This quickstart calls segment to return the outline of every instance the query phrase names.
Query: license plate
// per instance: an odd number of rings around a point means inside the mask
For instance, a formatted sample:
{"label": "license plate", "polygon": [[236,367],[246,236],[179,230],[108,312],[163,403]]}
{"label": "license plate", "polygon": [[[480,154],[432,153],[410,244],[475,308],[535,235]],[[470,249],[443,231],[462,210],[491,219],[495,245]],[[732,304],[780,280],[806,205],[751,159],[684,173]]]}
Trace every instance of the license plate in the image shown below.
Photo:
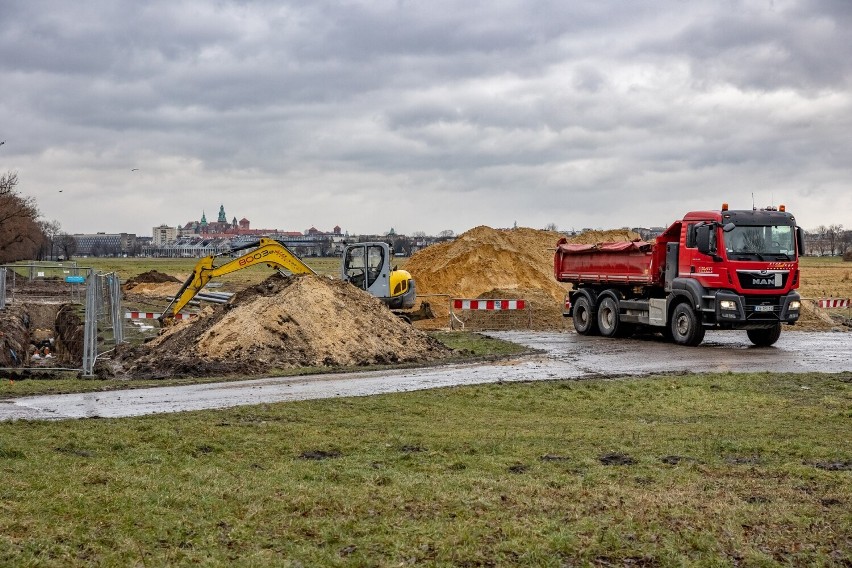
{"label": "license plate", "polygon": [[774,306],[768,305],[757,305],[759,306],[755,306],[755,311],[758,312],[772,312],[774,308]]}

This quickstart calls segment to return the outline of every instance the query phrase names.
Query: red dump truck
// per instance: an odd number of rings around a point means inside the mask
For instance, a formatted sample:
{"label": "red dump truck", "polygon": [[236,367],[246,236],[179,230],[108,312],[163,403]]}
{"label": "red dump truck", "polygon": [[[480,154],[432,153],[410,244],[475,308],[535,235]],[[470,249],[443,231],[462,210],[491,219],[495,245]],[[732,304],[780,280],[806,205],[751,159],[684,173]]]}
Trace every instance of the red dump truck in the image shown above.
{"label": "red dump truck", "polygon": [[721,210],[692,212],[675,222],[651,243],[639,241],[589,245],[571,244],[564,238],[558,242],[554,260],[554,270],[557,281],[571,283],[573,288],[566,297],[563,315],[572,317],[575,330],[582,335],[627,336],[641,329],[657,331],[681,345],[696,346],[702,342],[707,329],[745,329],[752,343],[758,346],[772,346],[780,336],[782,324],[794,324],[799,318],[800,309],[798,256],[803,252],[803,232],[783,206],[759,210],[730,210],[724,203]]}

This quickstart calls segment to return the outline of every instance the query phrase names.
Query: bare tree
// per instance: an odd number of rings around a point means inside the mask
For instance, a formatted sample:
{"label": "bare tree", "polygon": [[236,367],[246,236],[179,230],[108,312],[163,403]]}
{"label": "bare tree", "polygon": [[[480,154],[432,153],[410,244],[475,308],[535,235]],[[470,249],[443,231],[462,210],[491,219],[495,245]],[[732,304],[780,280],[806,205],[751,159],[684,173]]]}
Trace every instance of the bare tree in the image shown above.
{"label": "bare tree", "polygon": [[809,233],[813,236],[812,241],[812,245],[813,249],[819,253],[819,257],[825,255],[826,237],[827,229],[825,225],[821,225]]}
{"label": "bare tree", "polygon": [[18,179],[17,172],[8,172],[0,176],[0,262],[12,262],[18,260],[35,257],[43,240],[43,234],[37,222],[39,213],[33,198],[21,196],[17,191]]}
{"label": "bare tree", "polygon": [[825,234],[827,238],[831,256],[836,255],[837,245],[838,245],[843,233],[843,224],[833,224],[828,226]]}
{"label": "bare tree", "polygon": [[57,239],[61,232],[61,225],[57,219],[52,221],[39,221],[38,224],[41,230],[43,237],[43,242],[39,252],[39,260],[51,260],[55,258],[56,254]]}
{"label": "bare tree", "polygon": [[58,236],[56,244],[58,249],[61,251],[62,255],[65,260],[71,260],[73,255],[77,253],[77,242],[74,237],[66,233],[63,233]]}

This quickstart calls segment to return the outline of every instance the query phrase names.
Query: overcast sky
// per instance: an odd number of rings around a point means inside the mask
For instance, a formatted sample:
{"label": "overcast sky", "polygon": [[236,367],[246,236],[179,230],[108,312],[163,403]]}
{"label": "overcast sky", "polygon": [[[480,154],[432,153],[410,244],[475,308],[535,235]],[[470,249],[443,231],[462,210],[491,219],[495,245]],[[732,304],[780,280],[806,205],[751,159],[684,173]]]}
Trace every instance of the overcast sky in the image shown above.
{"label": "overcast sky", "polygon": [[152,226],[215,218],[222,204],[229,219],[248,217],[253,228],[329,230],[337,224],[350,233],[464,231],[477,225],[575,228],[667,225],[691,209],[752,208],[784,203],[806,229],[839,222],[852,229],[852,0],[457,1],[286,2],[274,1],[1,0],[0,9],[0,172],[17,171],[21,193],[35,197],[45,219],[57,219],[67,232],[130,232],[150,236]]}

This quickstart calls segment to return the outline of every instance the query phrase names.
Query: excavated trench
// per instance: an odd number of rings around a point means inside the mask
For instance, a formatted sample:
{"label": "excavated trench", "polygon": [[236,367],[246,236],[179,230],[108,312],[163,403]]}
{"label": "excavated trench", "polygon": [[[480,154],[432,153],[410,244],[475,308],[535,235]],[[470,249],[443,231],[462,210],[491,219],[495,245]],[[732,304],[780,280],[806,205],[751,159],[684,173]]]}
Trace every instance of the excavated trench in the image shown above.
{"label": "excavated trench", "polygon": [[0,367],[11,369],[9,378],[24,377],[33,371],[58,367],[75,368],[80,366],[83,352],[83,321],[80,314],[82,308],[74,303],[42,302],[23,302],[17,305],[10,305],[0,312]]}

